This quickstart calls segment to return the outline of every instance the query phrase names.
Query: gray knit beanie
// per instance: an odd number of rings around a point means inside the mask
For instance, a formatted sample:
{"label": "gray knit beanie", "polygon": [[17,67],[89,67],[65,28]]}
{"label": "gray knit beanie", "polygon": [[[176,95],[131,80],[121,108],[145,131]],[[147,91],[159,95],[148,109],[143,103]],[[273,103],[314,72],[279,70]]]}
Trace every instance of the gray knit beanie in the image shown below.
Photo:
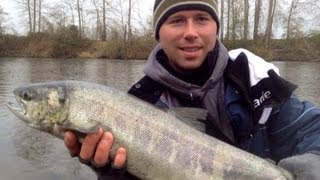
{"label": "gray knit beanie", "polygon": [[213,17],[217,24],[217,28],[219,29],[218,7],[216,1],[217,0],[155,0],[154,8],[153,13],[153,24],[155,31],[155,36],[158,41],[159,39],[159,31],[160,27],[162,24],[170,15],[179,11],[186,10],[202,10],[207,12]]}

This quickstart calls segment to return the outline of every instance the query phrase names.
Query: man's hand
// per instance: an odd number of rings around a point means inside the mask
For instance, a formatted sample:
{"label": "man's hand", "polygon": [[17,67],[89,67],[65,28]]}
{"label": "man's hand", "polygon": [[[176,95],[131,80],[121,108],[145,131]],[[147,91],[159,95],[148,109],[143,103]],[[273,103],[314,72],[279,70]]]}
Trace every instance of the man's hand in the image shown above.
{"label": "man's hand", "polygon": [[113,168],[118,169],[124,168],[126,161],[126,150],[123,148],[119,148],[116,153],[115,159],[110,159],[110,150],[113,143],[113,135],[109,132],[104,132],[102,128],[99,128],[98,132],[92,134],[88,134],[83,141],[82,145],[79,143],[75,134],[69,131],[65,133],[64,142],[70,153],[72,157],[78,156],[80,161],[83,163],[93,167],[93,169],[102,167],[107,166],[110,162],[114,163],[110,166]]}

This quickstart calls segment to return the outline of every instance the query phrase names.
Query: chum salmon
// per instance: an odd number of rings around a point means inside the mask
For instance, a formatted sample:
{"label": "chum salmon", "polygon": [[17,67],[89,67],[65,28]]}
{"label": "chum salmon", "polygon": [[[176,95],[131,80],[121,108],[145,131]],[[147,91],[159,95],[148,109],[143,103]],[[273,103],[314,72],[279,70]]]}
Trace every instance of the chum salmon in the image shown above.
{"label": "chum salmon", "polygon": [[191,127],[199,119],[205,119],[206,113],[200,109],[190,108],[181,108],[177,111],[163,110],[115,88],[90,82],[80,81],[55,81],[21,86],[15,89],[14,93],[19,105],[10,102],[6,105],[14,114],[30,126],[39,130],[49,133],[62,139],[65,131],[71,130],[83,133],[94,133],[100,127],[114,135],[114,143],[111,150],[112,155],[119,146],[127,148],[127,171],[142,179],[184,180],[225,179],[293,179],[292,174],[267,160],[263,159],[223,142],[200,131],[198,127]]}

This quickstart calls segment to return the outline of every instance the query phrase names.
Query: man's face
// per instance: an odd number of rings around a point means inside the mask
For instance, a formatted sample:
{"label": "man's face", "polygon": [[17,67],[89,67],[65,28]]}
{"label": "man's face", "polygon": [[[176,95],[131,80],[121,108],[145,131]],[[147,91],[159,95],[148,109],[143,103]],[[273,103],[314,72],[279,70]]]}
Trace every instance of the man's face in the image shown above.
{"label": "man's face", "polygon": [[159,37],[160,43],[167,56],[168,56],[170,65],[176,70],[180,72],[186,71],[190,71],[194,69],[199,68],[204,61],[209,51],[210,51],[215,47],[217,32],[217,25],[215,21],[212,16],[208,13],[204,11],[194,10],[189,10],[185,11],[180,11],[169,16],[166,20],[161,26],[159,30]]}

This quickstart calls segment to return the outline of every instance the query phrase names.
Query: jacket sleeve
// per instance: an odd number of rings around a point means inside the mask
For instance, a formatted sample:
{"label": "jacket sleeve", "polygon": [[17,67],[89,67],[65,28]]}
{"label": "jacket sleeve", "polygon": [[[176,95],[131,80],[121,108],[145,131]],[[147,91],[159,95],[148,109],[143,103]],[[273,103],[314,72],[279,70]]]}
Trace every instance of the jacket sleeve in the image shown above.
{"label": "jacket sleeve", "polygon": [[300,155],[298,155],[287,158],[281,160],[278,165],[286,169],[292,173],[295,177],[296,179],[300,179],[319,180],[320,178],[320,171],[319,173],[320,167],[320,155],[315,153],[307,153]]}
{"label": "jacket sleeve", "polygon": [[276,161],[286,158],[290,156],[298,155],[310,152],[316,151],[316,152],[320,151],[320,109],[313,104],[307,101],[301,101],[293,94],[286,102],[279,107],[275,108],[268,122],[269,126],[269,132],[270,148],[272,155]]}

